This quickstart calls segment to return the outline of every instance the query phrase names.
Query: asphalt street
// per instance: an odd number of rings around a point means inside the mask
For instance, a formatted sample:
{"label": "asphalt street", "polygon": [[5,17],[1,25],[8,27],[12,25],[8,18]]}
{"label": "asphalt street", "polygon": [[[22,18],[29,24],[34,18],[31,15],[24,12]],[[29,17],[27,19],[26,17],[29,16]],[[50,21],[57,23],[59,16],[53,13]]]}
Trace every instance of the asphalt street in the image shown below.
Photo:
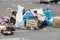
{"label": "asphalt street", "polygon": [[[4,16],[10,16],[11,12],[11,11],[16,10],[17,12],[17,6],[20,5],[24,7],[26,8],[24,9],[28,9],[41,8],[46,9],[48,5],[51,10],[52,8],[53,16],[60,16],[60,4],[40,4],[39,1],[41,0],[0,0],[0,18]],[[5,36],[0,33],[0,40],[10,40],[10,39],[13,40],[60,40],[60,28],[54,28],[51,26],[45,28],[48,30],[37,30],[33,31],[27,30],[23,30],[17,29],[19,30],[14,31],[14,35],[10,36]],[[11,38],[12,38],[13,39],[11,39]]]}

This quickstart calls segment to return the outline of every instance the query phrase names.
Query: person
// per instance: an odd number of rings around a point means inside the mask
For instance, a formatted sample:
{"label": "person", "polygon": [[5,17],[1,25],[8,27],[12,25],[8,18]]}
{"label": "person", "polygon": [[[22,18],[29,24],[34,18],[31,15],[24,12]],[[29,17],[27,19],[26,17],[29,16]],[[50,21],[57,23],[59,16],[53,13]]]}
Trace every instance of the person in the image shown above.
{"label": "person", "polygon": [[16,20],[16,16],[17,12],[15,11],[13,11],[10,18],[10,23],[11,23],[15,24]]}

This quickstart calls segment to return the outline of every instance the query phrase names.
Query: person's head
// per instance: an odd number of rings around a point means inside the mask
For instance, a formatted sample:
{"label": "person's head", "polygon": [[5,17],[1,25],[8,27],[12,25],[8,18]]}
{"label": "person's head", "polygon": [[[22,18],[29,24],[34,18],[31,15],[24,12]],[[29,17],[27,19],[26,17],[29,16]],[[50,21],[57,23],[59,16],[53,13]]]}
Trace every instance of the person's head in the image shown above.
{"label": "person's head", "polygon": [[16,16],[16,13],[18,12],[14,11],[13,10],[12,15]]}
{"label": "person's head", "polygon": [[17,12],[18,11],[12,11],[11,18],[12,16],[15,20]]}

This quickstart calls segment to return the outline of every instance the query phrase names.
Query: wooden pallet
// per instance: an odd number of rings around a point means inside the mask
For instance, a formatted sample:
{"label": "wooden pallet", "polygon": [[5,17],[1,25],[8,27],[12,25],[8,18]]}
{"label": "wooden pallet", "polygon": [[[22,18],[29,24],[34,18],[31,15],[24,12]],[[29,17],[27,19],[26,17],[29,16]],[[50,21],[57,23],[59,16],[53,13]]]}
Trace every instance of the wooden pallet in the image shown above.
{"label": "wooden pallet", "polygon": [[38,20],[36,19],[28,19],[26,23],[26,28],[30,28],[30,30],[34,30],[35,28],[38,29]]}

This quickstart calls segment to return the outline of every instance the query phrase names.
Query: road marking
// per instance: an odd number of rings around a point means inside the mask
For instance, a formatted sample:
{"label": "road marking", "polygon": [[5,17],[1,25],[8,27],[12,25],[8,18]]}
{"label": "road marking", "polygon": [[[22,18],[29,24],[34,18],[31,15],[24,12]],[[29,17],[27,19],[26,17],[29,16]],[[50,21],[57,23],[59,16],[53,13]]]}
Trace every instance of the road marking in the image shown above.
{"label": "road marking", "polygon": [[1,40],[20,40],[20,38],[2,38],[4,39],[0,39]]}
{"label": "road marking", "polygon": [[30,40],[28,38],[22,37],[19,38],[19,37],[15,38],[4,38],[0,39],[1,40]]}

